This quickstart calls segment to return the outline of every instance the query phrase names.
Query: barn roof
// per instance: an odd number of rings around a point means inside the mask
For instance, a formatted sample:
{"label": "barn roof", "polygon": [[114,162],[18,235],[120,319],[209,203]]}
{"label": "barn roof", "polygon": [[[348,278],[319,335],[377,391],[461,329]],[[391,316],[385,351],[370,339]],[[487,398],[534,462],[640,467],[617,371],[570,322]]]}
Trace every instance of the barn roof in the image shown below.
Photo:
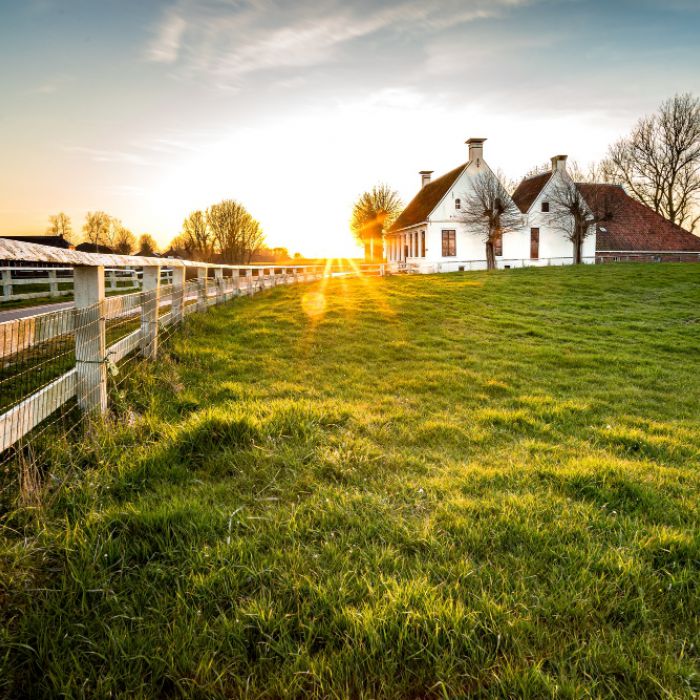
{"label": "barn roof", "polygon": [[629,196],[622,187],[616,185],[577,183],[577,187],[590,206],[594,209],[594,200],[602,194],[613,202],[614,215],[610,221],[601,222],[598,226],[596,240],[596,248],[598,252],[609,251],[700,251],[700,237],[669,221],[648,207]]}
{"label": "barn roof", "polygon": [[410,202],[390,228],[389,232],[395,231],[426,222],[431,213],[454,184],[468,164],[464,163],[453,170],[424,186]]}

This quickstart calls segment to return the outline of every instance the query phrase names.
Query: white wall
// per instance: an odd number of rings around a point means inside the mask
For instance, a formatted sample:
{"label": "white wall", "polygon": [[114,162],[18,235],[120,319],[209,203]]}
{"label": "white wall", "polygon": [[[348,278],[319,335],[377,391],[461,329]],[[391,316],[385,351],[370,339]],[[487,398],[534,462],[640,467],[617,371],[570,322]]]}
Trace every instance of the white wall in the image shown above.
{"label": "white wall", "polygon": [[[409,256],[408,261],[413,263],[428,271],[438,267],[442,270],[461,267],[466,260],[477,264],[468,269],[479,269],[478,264],[486,259],[484,242],[481,236],[468,230],[466,225],[459,221],[460,211],[455,208],[455,201],[458,197],[463,203],[471,192],[473,177],[492,171],[482,158],[479,168],[474,161],[469,163],[429,217],[428,223],[408,230],[426,232],[426,258]],[[552,214],[541,212],[541,203],[548,200],[559,178],[568,176],[557,171],[533,203],[528,214],[523,214],[522,227],[503,236],[503,256],[498,256],[497,263],[500,267],[507,265],[512,266],[558,264],[566,264],[573,261],[573,245],[561,231],[552,226]],[[442,230],[456,230],[456,253],[455,257],[442,255]],[[533,226],[540,228],[539,245],[539,261],[530,259],[530,230]],[[585,262],[594,262],[596,243],[594,234],[583,241],[582,253]],[[526,261],[517,264],[513,261]]]}
{"label": "white wall", "polygon": [[[553,192],[562,178],[569,178],[568,174],[556,171],[537,197],[530,209],[528,217],[528,238],[530,227],[539,227],[540,233],[539,258],[573,258],[573,244],[562,231],[553,226],[553,214],[542,212],[542,202],[550,201]],[[596,241],[595,233],[584,240],[582,247],[582,257],[595,257]]]}

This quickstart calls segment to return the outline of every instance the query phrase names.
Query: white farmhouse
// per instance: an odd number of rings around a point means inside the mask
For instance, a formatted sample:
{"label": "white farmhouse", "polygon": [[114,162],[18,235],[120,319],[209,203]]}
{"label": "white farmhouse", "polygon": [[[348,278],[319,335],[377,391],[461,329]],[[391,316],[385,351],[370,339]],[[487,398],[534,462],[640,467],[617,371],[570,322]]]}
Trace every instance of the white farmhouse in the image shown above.
{"label": "white farmhouse", "polygon": [[[434,180],[430,179],[433,171],[421,171],[422,187],[385,235],[385,256],[392,268],[404,267],[422,272],[451,271],[486,268],[484,239],[461,220],[461,210],[477,176],[492,172],[483,157],[485,138],[471,138],[466,142],[469,148],[468,162]],[[547,198],[560,178],[569,177],[566,171],[566,156],[555,156],[552,171],[523,181],[513,195],[513,200],[522,213],[522,225],[519,229],[505,234],[496,246],[497,267],[518,267],[528,265],[573,263],[573,245],[562,232],[553,227],[548,215],[549,205]],[[595,256],[595,233],[584,240],[583,257]]]}
{"label": "white farmhouse", "polygon": [[[518,186],[513,194],[513,200],[520,210],[526,216],[525,224],[521,230],[506,234],[504,238],[504,250],[507,246],[507,255],[515,260],[530,261],[543,260],[550,264],[569,264],[573,262],[573,244],[555,224],[555,220],[552,214],[553,206],[550,200],[554,195],[562,180],[572,181],[566,169],[567,155],[558,155],[551,158],[551,170],[523,180]],[[581,252],[582,262],[595,262],[596,246],[596,234],[594,232],[582,241]]]}

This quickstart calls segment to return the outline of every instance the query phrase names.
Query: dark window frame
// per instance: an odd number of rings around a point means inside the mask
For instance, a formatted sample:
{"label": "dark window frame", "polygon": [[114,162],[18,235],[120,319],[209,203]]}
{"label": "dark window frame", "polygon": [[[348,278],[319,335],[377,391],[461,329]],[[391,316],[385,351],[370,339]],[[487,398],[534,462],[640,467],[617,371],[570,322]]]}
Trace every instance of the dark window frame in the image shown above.
{"label": "dark window frame", "polygon": [[550,205],[549,201],[543,201],[541,204],[541,211],[544,213],[549,213],[550,211]]}
{"label": "dark window frame", "polygon": [[455,209],[457,210],[461,210],[461,200],[460,198],[456,198],[455,201]]}
{"label": "dark window frame", "polygon": [[494,243],[494,255],[497,256],[502,257],[503,253],[503,237],[504,236],[500,235],[495,238]]}
{"label": "dark window frame", "polygon": [[452,229],[448,230],[442,230],[442,234],[441,238],[442,244],[442,257],[456,257],[456,230]]}
{"label": "dark window frame", "polygon": [[[530,232],[530,259],[537,260],[540,258],[539,252],[540,234],[540,227],[531,227]],[[533,246],[535,246],[535,250],[536,254],[533,256]]]}

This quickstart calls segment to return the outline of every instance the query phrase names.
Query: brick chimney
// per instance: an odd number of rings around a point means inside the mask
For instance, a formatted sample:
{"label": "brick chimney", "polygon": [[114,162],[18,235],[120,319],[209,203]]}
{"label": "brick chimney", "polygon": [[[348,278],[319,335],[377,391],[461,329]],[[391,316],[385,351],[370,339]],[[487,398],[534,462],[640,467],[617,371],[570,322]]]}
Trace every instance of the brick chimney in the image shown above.
{"label": "brick chimney", "polygon": [[421,176],[421,188],[425,187],[425,186],[431,182],[431,176],[434,171],[424,171],[426,170],[418,172]]}
{"label": "brick chimney", "polygon": [[465,141],[469,149],[469,162],[477,161],[478,167],[483,159],[483,145],[487,138],[477,138],[473,137]]}
{"label": "brick chimney", "polygon": [[559,171],[566,172],[567,155],[557,155],[551,158],[551,166],[552,172]]}

